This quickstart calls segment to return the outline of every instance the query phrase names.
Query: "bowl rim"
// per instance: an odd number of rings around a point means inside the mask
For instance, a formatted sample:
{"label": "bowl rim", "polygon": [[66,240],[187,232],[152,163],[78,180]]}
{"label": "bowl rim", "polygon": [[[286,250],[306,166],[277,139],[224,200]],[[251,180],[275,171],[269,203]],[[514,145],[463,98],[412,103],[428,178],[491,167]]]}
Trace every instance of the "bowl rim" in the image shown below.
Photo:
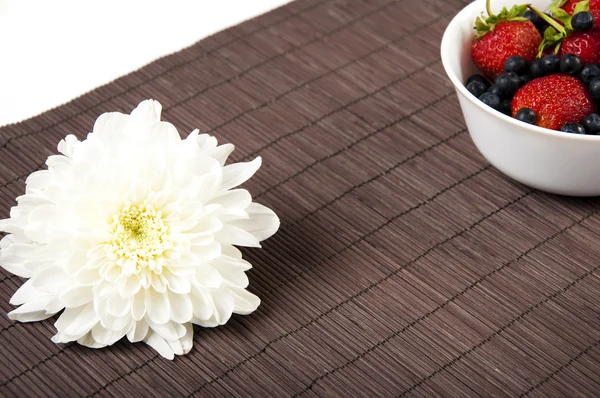
{"label": "bowl rim", "polygon": [[[600,141],[600,135],[586,135],[572,134],[546,128],[521,122],[490,107],[485,105],[475,97],[468,91],[456,72],[450,65],[449,57],[450,57],[451,48],[448,44],[450,40],[450,34],[458,29],[467,17],[467,15],[474,15],[475,10],[485,11],[485,0],[476,0],[463,8],[455,15],[446,28],[442,37],[440,49],[441,60],[446,73],[455,87],[465,98],[491,116],[500,118],[518,128],[529,130],[531,132],[562,140],[587,141]],[[600,115],[600,108],[598,112]]]}

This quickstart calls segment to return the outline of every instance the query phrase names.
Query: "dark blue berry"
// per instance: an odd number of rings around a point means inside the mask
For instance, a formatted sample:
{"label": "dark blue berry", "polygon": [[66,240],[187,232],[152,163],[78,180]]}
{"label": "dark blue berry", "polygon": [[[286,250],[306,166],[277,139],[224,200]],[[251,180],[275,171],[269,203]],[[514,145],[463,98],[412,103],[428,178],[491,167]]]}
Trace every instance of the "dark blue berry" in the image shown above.
{"label": "dark blue berry", "polygon": [[498,76],[493,84],[500,89],[503,96],[508,97],[513,96],[521,86],[522,82],[519,76],[515,73],[511,72],[507,73],[503,73]]}
{"label": "dark blue berry", "polygon": [[587,134],[596,135],[600,133],[600,115],[593,113],[585,117],[583,124],[587,132]]}
{"label": "dark blue berry", "polygon": [[487,88],[482,82],[478,81],[470,81],[472,82],[468,83],[466,87],[468,91],[478,98],[479,97],[485,92]]}
{"label": "dark blue berry", "polygon": [[529,66],[527,61],[524,57],[520,56],[512,56],[507,58],[504,64],[504,72],[512,72],[518,75],[522,75],[528,71],[528,66]]}
{"label": "dark blue berry", "polygon": [[599,77],[600,77],[600,67],[596,64],[589,64],[585,65],[580,73],[580,79],[586,86],[590,86],[589,85],[594,78]]}
{"label": "dark blue berry", "polygon": [[515,119],[516,119],[529,124],[535,124],[537,120],[537,115],[535,111],[533,109],[529,108],[522,108],[517,111],[515,115]]}
{"label": "dark blue berry", "polygon": [[483,76],[479,74],[474,74],[467,79],[466,85],[474,81],[476,81],[480,82],[485,85],[486,88],[490,86],[490,82]]}
{"label": "dark blue berry", "polygon": [[544,68],[542,60],[538,58],[536,58],[530,63],[529,72],[533,80],[534,79],[540,77],[545,76],[545,68]]}
{"label": "dark blue berry", "polygon": [[487,93],[482,94],[479,98],[483,103],[493,108],[494,109],[499,109],[501,102],[500,97],[497,95],[490,92],[485,92]]}
{"label": "dark blue berry", "polygon": [[594,17],[590,12],[586,11],[582,11],[573,15],[571,21],[572,28],[577,31],[581,31],[588,30],[592,28],[594,24]]}
{"label": "dark blue berry", "polygon": [[542,58],[542,64],[546,75],[553,74],[557,72],[558,72],[559,68],[560,58],[555,54],[548,54]]}
{"label": "dark blue berry", "polygon": [[521,76],[520,76],[522,84],[523,85],[527,83],[532,80],[532,77],[530,75],[526,74]]}
{"label": "dark blue berry", "polygon": [[559,65],[560,65],[560,72],[574,76],[575,75],[579,75],[583,67],[581,59],[577,56],[573,54],[568,54],[561,58]]}
{"label": "dark blue berry", "polygon": [[509,116],[511,115],[511,107],[512,99],[510,98],[504,98],[506,99],[502,99],[498,110],[503,113]]}
{"label": "dark blue berry", "polygon": [[600,77],[596,77],[591,80],[589,87],[589,91],[591,96],[595,99],[600,99]]}
{"label": "dark blue berry", "polygon": [[491,85],[487,90],[487,92],[491,93],[498,96],[498,97],[502,97],[503,95],[503,90],[499,87],[496,85]]}
{"label": "dark blue berry", "polygon": [[560,128],[560,131],[575,134],[586,134],[586,132],[585,128],[581,124],[573,122],[569,122],[565,124]]}

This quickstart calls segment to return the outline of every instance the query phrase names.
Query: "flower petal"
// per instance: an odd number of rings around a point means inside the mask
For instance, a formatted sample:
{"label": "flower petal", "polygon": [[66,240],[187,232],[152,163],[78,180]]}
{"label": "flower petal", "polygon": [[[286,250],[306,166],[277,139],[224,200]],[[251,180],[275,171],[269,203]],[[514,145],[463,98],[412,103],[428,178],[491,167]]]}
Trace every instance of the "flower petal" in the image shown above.
{"label": "flower petal", "polygon": [[279,219],[273,211],[265,206],[257,203],[252,203],[246,210],[249,215],[249,219],[243,219],[232,221],[229,224],[242,229],[250,233],[259,241],[265,240],[274,234],[278,230],[280,223]]}
{"label": "flower petal", "polygon": [[122,298],[119,294],[115,293],[108,298],[107,303],[107,309],[109,314],[115,317],[121,317],[129,313],[131,309],[131,305],[132,301],[131,298]]}
{"label": "flower petal", "polygon": [[242,269],[232,267],[226,262],[219,259],[219,261],[215,261],[213,265],[223,278],[223,283],[224,283],[231,287],[244,288],[248,286],[249,282],[248,277]]}
{"label": "flower petal", "polygon": [[132,327],[127,334],[128,340],[133,343],[141,341],[146,337],[149,331],[149,325],[143,318],[142,320],[135,322]]}
{"label": "flower petal", "polygon": [[146,313],[145,294],[145,290],[141,290],[133,297],[132,308],[132,315],[135,321],[140,321],[144,317]]}
{"label": "flower petal", "polygon": [[226,208],[237,208],[244,209],[248,207],[252,202],[252,198],[250,194],[247,190],[243,189],[235,189],[226,191],[214,196],[207,204],[218,204]]}
{"label": "flower petal", "polygon": [[147,289],[145,297],[145,305],[148,317],[154,323],[159,324],[163,324],[167,322],[170,317],[170,313],[169,302],[168,297],[166,293],[159,293],[152,289]]}
{"label": "flower petal", "polygon": [[132,275],[119,281],[118,286],[118,291],[121,297],[126,298],[130,297],[136,294],[141,288],[141,284],[139,279],[136,275]]}
{"label": "flower petal", "polygon": [[225,324],[228,321],[232,314],[234,309],[234,300],[228,288],[222,286],[221,288],[211,293],[212,295],[215,311],[216,321],[221,325]]}
{"label": "flower petal", "polygon": [[222,276],[211,264],[206,264],[201,266],[197,267],[196,276],[195,280],[199,286],[205,289],[215,289],[220,287],[222,283]]}
{"label": "flower petal", "polygon": [[218,161],[221,166],[225,166],[224,165],[227,159],[234,149],[234,144],[224,144],[217,147],[213,149],[207,150],[204,153]]}
{"label": "flower petal", "polygon": [[169,321],[163,324],[157,324],[150,322],[149,323],[150,328],[155,332],[168,341],[172,341],[177,340],[183,336],[184,336],[186,332],[185,328],[182,324],[171,321]]}
{"label": "flower petal", "polygon": [[49,267],[36,273],[31,279],[34,288],[38,291],[51,294],[55,294],[61,291],[63,286],[67,284],[70,279],[68,275],[61,269],[57,267]]}
{"label": "flower petal", "polygon": [[32,279],[25,282],[15,293],[10,300],[10,304],[15,305],[20,305],[26,303],[24,302],[32,301],[47,294],[40,292],[33,287]]}
{"label": "flower petal", "polygon": [[72,157],[76,146],[79,144],[79,141],[74,134],[69,134],[64,139],[60,141],[57,147],[57,150],[64,155],[70,158]]}
{"label": "flower petal", "polygon": [[112,345],[123,337],[129,329],[125,327],[119,330],[111,330],[107,329],[100,324],[96,324],[91,330],[91,334],[93,338],[97,343],[107,345]]}
{"label": "flower petal", "polygon": [[171,272],[166,272],[163,274],[167,281],[167,285],[169,290],[174,293],[181,294],[189,294],[191,287],[191,283],[189,277],[180,277],[175,275]]}
{"label": "flower petal", "polygon": [[170,317],[172,321],[179,323],[186,323],[190,321],[193,316],[193,307],[192,302],[188,294],[177,294],[170,291],[168,295],[170,303]]}
{"label": "flower petal", "polygon": [[184,326],[186,331],[184,335],[180,338],[176,340],[171,341],[167,341],[167,342],[173,351],[175,355],[184,355],[188,353],[191,349],[193,345],[193,333],[194,335],[193,326],[191,323],[186,323]]}
{"label": "flower petal", "polygon": [[45,205],[36,206],[29,214],[29,219],[24,230],[25,236],[35,242],[45,243],[49,243],[56,227],[61,222],[57,217],[56,210],[56,206],[52,204],[43,204]]}
{"label": "flower petal", "polygon": [[[92,303],[75,308],[67,308],[60,316],[57,320],[54,325],[59,333],[70,336],[70,341],[79,339],[80,338],[87,333],[99,322],[99,318],[94,310],[93,303]],[[68,342],[63,340],[59,342]]]}
{"label": "flower petal", "polygon": [[221,246],[219,242],[213,241],[207,245],[199,246],[200,247],[194,246],[191,249],[192,253],[203,263],[207,263],[219,257],[221,253]]}
{"label": "flower petal", "polygon": [[60,302],[67,308],[79,307],[93,301],[93,293],[91,285],[77,285],[70,287],[68,287],[60,293],[59,298]]}
{"label": "flower petal", "polygon": [[260,156],[249,162],[244,162],[234,163],[223,167],[223,178],[220,189],[221,191],[225,191],[235,187],[243,183],[253,176],[260,167],[262,161]]}
{"label": "flower petal", "polygon": [[[132,111],[130,116],[126,122],[135,123],[135,126],[144,127],[150,126],[160,121],[160,117],[162,110],[162,106],[159,102],[154,100],[149,99],[143,101]],[[143,130],[138,133],[143,134],[145,130],[141,129]]]}
{"label": "flower petal", "polygon": [[46,311],[48,303],[51,301],[52,297],[50,296],[44,296],[31,301],[27,302],[16,309],[8,313],[8,317],[13,320],[16,320],[22,322],[31,322],[46,319],[55,314],[53,313],[49,313]]}
{"label": "flower petal", "polygon": [[107,112],[99,116],[94,124],[93,129],[93,134],[97,134],[102,141],[110,141],[112,137],[117,136],[122,133],[125,127],[127,121],[130,116],[117,112]]}
{"label": "flower petal", "polygon": [[208,320],[212,315],[214,311],[214,306],[213,302],[212,297],[209,293],[205,293],[202,288],[194,287],[191,291],[189,296],[192,302],[194,318],[202,320]]}
{"label": "flower petal", "polygon": [[232,295],[234,302],[234,313],[238,314],[247,315],[251,313],[257,309],[261,302],[259,298],[245,289],[235,289],[231,288],[230,291]]}
{"label": "flower petal", "polygon": [[79,343],[79,344],[90,348],[96,348],[94,349],[106,347],[106,344],[102,344],[96,341],[93,337],[91,332],[90,332],[86,334],[86,335],[76,341]]}
{"label": "flower petal", "polygon": [[228,224],[224,224],[222,230],[216,234],[216,239],[222,242],[226,242],[230,244],[241,246],[250,247],[261,247],[258,239],[251,233],[243,229],[233,225]]}
{"label": "flower petal", "polygon": [[143,340],[143,341],[155,350],[162,356],[167,359],[172,360],[174,359],[174,351],[164,338],[162,338],[157,332],[150,331],[147,335]]}

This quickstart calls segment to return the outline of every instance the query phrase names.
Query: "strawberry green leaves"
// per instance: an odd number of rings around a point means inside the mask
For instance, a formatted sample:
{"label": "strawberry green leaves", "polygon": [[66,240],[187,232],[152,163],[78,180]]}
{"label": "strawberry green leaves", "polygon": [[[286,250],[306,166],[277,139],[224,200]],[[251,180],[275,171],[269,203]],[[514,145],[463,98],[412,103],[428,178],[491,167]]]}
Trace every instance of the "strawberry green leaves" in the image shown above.
{"label": "strawberry green leaves", "polygon": [[490,1],[487,0],[487,8],[488,16],[476,17],[474,29],[476,30],[476,39],[479,39],[489,32],[493,31],[496,25],[502,22],[513,21],[527,21],[527,19],[521,16],[527,9],[527,5],[515,5],[510,10],[505,7],[504,6],[499,14],[492,14],[490,6]]}
{"label": "strawberry green leaves", "polygon": [[[547,50],[553,47],[552,53],[558,53],[563,40],[573,32],[574,30],[571,24],[572,16],[560,7],[566,3],[566,1],[556,0],[550,7],[551,17],[538,9],[530,5],[529,8],[537,14],[543,19],[551,25],[544,31],[543,38],[538,50],[538,57],[542,57]],[[583,11],[589,11],[589,0],[585,0],[578,3],[575,7],[573,15]]]}

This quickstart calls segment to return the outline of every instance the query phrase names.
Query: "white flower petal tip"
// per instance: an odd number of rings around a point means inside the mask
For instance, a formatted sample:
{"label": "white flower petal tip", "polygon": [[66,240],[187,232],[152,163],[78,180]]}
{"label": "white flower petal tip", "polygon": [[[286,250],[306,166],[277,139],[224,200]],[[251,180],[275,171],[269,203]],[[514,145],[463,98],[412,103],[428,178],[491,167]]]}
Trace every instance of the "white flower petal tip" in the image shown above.
{"label": "white flower petal tip", "polygon": [[55,325],[58,333],[51,339],[56,343],[76,342],[91,348],[103,348],[125,337],[132,343],[144,341],[167,359],[189,353],[193,344],[193,325],[213,327],[225,324],[233,314],[249,315],[260,305],[260,298],[246,290],[249,282],[245,273],[251,266],[235,246],[260,247],[260,242],[274,234],[279,227],[279,219],[271,209],[253,202],[249,191],[237,187],[252,177],[261,165],[261,157],[245,163],[224,164],[235,147],[231,144],[218,145],[216,138],[194,131],[183,141],[173,125],[160,120],[162,107],[157,101],[145,100],[129,114],[107,113],[99,116],[87,138],[82,141],[70,134],[58,143],[58,154],[47,158],[48,169],[32,173],[26,181],[26,191],[11,210],[9,219],[0,220],[0,229],[8,234],[0,241],[0,267],[29,280],[12,297],[11,304],[20,306],[8,314],[11,319],[23,322],[40,321],[60,312]]}

